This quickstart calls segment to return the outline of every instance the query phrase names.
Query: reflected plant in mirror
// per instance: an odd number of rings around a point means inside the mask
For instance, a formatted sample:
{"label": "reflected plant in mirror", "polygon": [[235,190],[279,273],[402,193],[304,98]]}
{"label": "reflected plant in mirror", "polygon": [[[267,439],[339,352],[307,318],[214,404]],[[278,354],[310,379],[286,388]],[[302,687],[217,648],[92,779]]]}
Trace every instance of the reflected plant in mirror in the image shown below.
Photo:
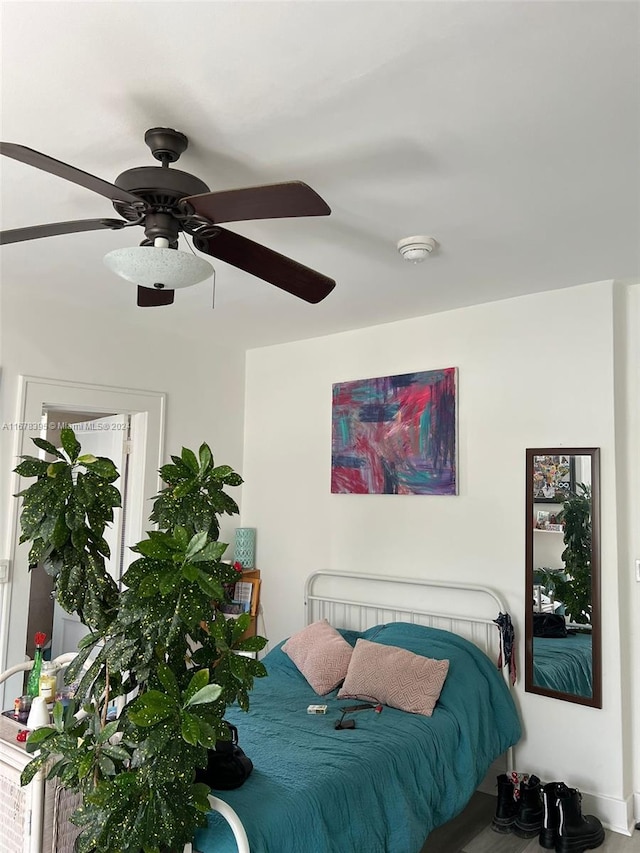
{"label": "reflected plant in mirror", "polygon": [[599,523],[599,450],[595,448],[546,448],[526,450],[526,587],[531,596],[525,614],[525,690],[596,707],[601,707]]}
{"label": "reflected plant in mirror", "polygon": [[535,573],[540,578],[541,591],[548,599],[557,602],[571,622],[590,626],[592,609],[591,558],[592,549],[591,488],[589,484],[577,483],[576,493],[570,494],[563,503],[563,509],[555,516],[563,530],[563,540],[565,548],[561,555],[564,566],[563,570],[535,567]]}

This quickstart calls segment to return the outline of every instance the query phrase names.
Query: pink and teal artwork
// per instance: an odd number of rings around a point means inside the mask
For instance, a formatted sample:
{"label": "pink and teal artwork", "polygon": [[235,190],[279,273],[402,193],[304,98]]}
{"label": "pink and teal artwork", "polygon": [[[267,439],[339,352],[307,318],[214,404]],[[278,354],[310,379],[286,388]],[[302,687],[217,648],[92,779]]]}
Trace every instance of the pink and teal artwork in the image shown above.
{"label": "pink and teal artwork", "polygon": [[337,383],[333,385],[332,424],[332,468],[331,491],[337,494],[457,495],[456,460],[456,414],[457,410],[456,389],[457,368],[447,368],[385,377]]}

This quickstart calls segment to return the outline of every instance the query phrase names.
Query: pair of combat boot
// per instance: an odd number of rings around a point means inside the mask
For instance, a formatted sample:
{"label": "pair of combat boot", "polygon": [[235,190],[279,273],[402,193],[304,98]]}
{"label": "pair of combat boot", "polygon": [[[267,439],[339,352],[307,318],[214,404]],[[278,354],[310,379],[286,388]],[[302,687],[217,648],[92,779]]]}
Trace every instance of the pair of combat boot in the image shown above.
{"label": "pair of combat boot", "polygon": [[536,775],[512,773],[498,776],[498,799],[496,813],[492,822],[492,830],[501,833],[513,833],[520,837],[531,838],[538,836],[541,847],[561,853],[583,853],[601,846],[605,837],[601,822],[592,815],[583,816],[581,809],[581,795],[578,790],[569,788],[564,782],[551,782],[543,786]]}

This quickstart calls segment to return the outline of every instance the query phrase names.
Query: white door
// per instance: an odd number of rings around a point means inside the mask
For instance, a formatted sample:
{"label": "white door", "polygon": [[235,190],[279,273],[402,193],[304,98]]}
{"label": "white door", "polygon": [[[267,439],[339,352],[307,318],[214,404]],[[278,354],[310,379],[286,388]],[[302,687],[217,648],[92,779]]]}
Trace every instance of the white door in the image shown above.
{"label": "white door", "polygon": [[[81,454],[89,453],[111,459],[120,473],[120,478],[113,483],[121,491],[123,507],[114,509],[114,521],[105,528],[104,537],[109,546],[111,555],[106,564],[107,570],[116,582],[120,581],[125,511],[125,483],[127,459],[127,444],[129,425],[129,415],[117,415],[71,425],[82,448]],[[88,633],[86,628],[80,621],[77,615],[68,613],[55,602],[51,646],[51,658],[67,652],[75,651],[80,640]]]}

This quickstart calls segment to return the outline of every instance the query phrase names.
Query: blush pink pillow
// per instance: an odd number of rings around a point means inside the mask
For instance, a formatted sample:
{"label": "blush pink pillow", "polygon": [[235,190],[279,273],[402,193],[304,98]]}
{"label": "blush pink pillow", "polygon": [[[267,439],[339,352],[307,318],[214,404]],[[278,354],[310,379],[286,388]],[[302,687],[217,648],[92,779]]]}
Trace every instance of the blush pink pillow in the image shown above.
{"label": "blush pink pillow", "polygon": [[324,619],[308,626],[288,639],[281,648],[286,653],[304,676],[317,694],[323,695],[333,690],[344,680],[353,651],[352,646]]}
{"label": "blush pink pillow", "polygon": [[412,713],[431,716],[444,684],[449,669],[449,661],[430,659],[404,649],[357,639],[344,683],[338,694],[338,698],[354,698],[378,702]]}

